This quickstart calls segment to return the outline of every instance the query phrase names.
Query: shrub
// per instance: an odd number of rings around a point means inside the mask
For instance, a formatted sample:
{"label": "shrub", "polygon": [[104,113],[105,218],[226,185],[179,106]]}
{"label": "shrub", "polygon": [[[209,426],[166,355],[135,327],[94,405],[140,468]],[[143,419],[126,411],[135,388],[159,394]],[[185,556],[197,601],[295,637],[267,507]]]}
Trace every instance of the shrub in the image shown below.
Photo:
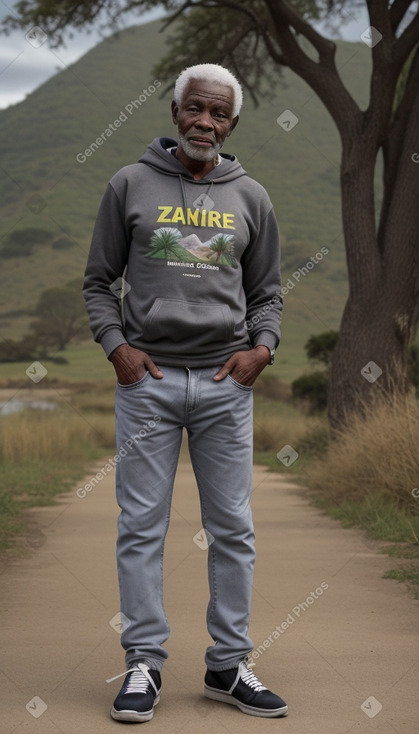
{"label": "shrub", "polygon": [[30,227],[25,229],[18,229],[11,232],[3,247],[0,252],[0,255],[5,258],[20,257],[28,256],[32,253],[34,245],[39,244],[45,244],[49,242],[52,236],[52,231],[40,228]]}
{"label": "shrub", "polygon": [[62,236],[58,238],[52,243],[52,248],[58,250],[66,249],[70,248],[74,246],[74,242],[69,238],[65,236]]}
{"label": "shrub", "polygon": [[331,442],[325,456],[311,465],[309,479],[311,486],[319,490],[326,498],[338,503],[347,501],[361,503],[369,497],[379,496],[392,501],[399,507],[405,509],[412,514],[419,514],[419,456],[418,452],[419,438],[419,403],[413,395],[405,397],[397,395],[378,400],[374,406],[364,406],[363,415],[355,418],[348,429]]}
{"label": "shrub", "polygon": [[317,371],[307,375],[303,375],[292,382],[291,388],[293,398],[305,402],[309,407],[310,412],[314,413],[322,411],[327,407],[327,401],[328,379],[327,374],[323,372]]}

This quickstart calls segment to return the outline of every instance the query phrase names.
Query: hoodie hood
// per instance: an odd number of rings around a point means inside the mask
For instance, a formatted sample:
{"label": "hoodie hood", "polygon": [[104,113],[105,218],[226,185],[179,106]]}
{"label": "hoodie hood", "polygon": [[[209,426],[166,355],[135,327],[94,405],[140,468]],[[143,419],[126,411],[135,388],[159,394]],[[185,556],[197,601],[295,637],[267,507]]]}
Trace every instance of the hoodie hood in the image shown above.
{"label": "hoodie hood", "polygon": [[[138,161],[166,175],[181,177],[188,179],[195,180],[192,174],[174,155],[169,152],[169,149],[178,146],[178,141],[165,137],[155,138]],[[235,156],[224,153],[219,153],[223,160],[222,164],[216,167],[196,183],[225,183],[239,178],[247,174]]]}

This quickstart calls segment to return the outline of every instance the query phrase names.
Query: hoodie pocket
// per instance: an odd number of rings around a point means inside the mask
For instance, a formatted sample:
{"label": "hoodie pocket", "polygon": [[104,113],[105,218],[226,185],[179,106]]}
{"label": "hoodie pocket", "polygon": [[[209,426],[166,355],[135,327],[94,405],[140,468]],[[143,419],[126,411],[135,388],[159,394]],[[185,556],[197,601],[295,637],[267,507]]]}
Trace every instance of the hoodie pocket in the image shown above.
{"label": "hoodie pocket", "polygon": [[156,341],[161,340],[175,342],[189,342],[191,347],[196,348],[212,342],[229,342],[233,340],[234,334],[234,321],[229,305],[223,304],[184,301],[179,299],[171,299],[157,298],[145,319],[143,327],[143,336],[148,341]]}

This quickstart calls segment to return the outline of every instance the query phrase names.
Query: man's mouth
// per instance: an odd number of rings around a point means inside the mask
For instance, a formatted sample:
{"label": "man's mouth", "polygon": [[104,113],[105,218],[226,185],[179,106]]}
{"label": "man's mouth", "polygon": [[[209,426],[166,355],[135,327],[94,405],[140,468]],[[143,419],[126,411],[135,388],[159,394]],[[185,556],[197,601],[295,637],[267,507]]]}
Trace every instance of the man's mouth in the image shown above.
{"label": "man's mouth", "polygon": [[188,142],[189,142],[200,147],[210,147],[214,145],[214,143],[211,139],[199,137],[192,137],[188,138]]}

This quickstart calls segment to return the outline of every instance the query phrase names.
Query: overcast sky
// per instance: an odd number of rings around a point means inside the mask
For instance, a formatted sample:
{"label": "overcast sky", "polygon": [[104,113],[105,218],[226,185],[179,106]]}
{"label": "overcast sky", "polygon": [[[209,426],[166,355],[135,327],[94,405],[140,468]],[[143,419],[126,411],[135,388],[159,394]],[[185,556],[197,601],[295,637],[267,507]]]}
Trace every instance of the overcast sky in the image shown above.
{"label": "overcast sky", "polygon": [[[35,38],[27,39],[25,34],[31,30],[29,27],[26,31],[18,31],[8,36],[0,35],[0,108],[5,108],[22,100],[31,92],[53,75],[75,61],[100,42],[101,38],[97,29],[93,29],[89,35],[86,31],[74,33],[74,38],[67,38],[66,45],[56,49],[50,49],[48,39],[44,41],[43,37],[35,34]],[[350,41],[360,41],[361,34],[369,25],[367,12],[365,12],[357,14],[357,18],[349,18],[349,21],[341,26],[341,38]],[[141,16],[131,13],[124,18],[124,27],[153,20],[162,15],[156,10]],[[14,0],[0,1],[0,21],[13,12]]]}

